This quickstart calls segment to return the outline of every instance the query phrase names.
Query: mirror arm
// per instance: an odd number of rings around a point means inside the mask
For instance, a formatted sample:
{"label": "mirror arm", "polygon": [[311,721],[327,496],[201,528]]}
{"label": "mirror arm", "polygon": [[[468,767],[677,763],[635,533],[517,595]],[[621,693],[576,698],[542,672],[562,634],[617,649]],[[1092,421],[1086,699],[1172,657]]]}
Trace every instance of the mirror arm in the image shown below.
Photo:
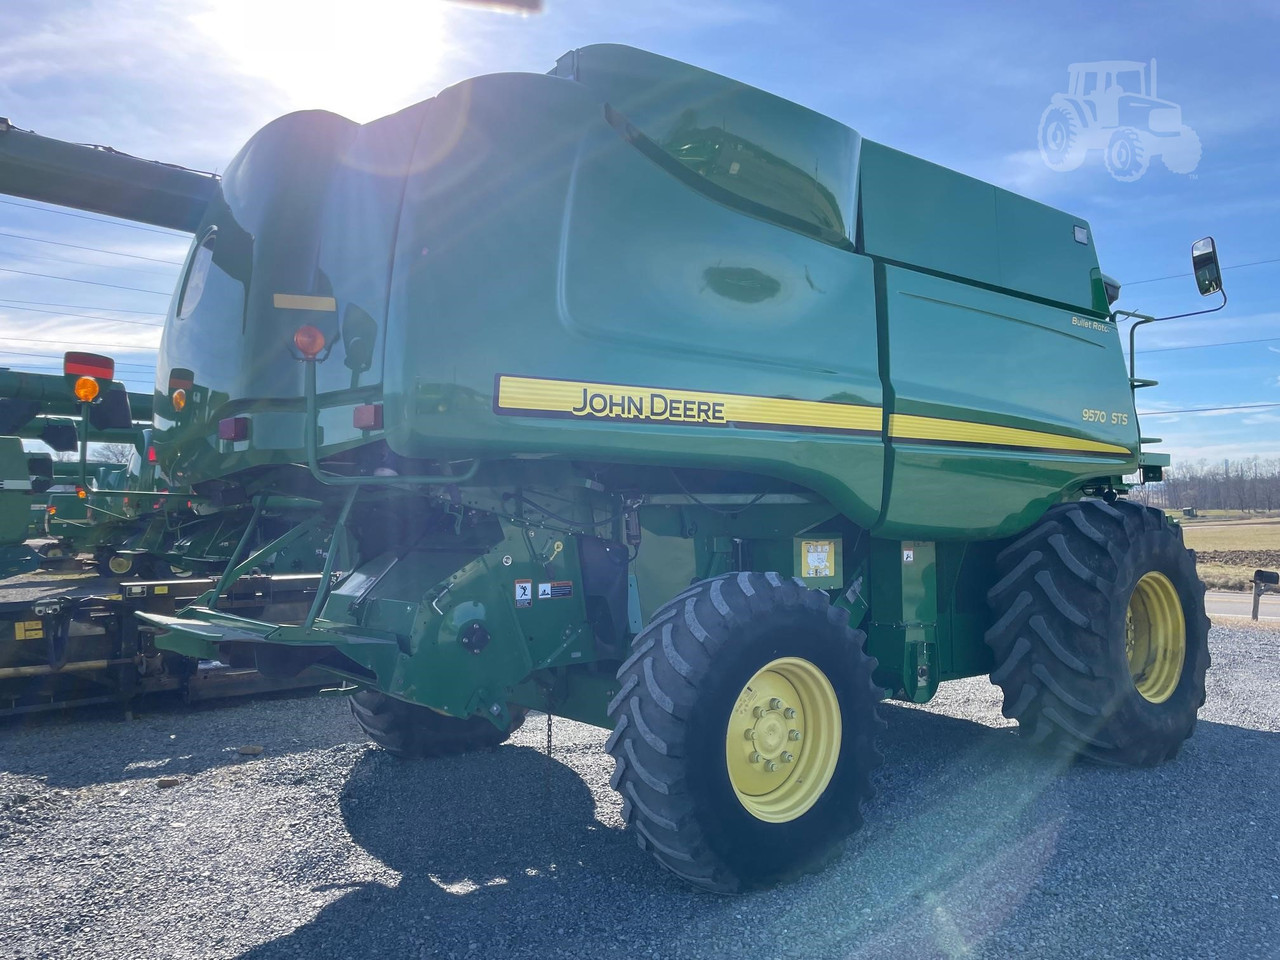
{"label": "mirror arm", "polygon": [[1130,326],[1129,347],[1129,373],[1131,382],[1135,377],[1135,334],[1137,327],[1147,323],[1186,318],[1204,315],[1220,311],[1226,306],[1227,298],[1224,288],[1220,288],[1219,292],[1222,298],[1221,303],[1212,308],[1180,314],[1161,317],[1153,317],[1130,311],[1115,310],[1110,315],[1113,322],[1118,322],[1117,318],[1126,317],[1133,319],[1134,323]]}

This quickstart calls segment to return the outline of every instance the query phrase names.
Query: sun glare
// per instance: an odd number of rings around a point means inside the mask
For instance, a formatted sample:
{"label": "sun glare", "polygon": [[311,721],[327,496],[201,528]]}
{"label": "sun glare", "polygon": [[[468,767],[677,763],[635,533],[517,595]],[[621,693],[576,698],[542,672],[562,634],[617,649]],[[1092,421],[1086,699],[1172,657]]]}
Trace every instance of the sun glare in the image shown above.
{"label": "sun glare", "polygon": [[224,50],[240,73],[263,80],[278,89],[292,109],[323,108],[363,123],[433,94],[439,85],[437,71],[448,48],[449,4],[434,0],[306,0],[215,0],[190,18],[197,29]]}

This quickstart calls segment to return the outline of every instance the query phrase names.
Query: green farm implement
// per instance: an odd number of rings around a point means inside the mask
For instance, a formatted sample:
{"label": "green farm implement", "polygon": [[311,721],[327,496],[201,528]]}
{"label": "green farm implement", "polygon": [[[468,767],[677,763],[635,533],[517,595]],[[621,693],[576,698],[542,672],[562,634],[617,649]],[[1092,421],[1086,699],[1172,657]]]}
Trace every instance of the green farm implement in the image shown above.
{"label": "green farm implement", "polygon": [[[1124,497],[1134,479],[1157,480],[1168,459],[1142,450],[1133,392],[1113,306],[1119,287],[1101,271],[1086,221],[879,144],[824,116],[723,77],[627,47],[592,46],[565,55],[549,75],[501,74],[465,81],[424,102],[363,126],[326,112],[293,113],[266,126],[229,165],[202,211],[159,352],[153,441],[164,473],[217,508],[263,514],[284,499],[312,504],[265,544],[238,543],[220,583],[177,613],[141,615],[161,647],[201,658],[252,657],[272,677],[313,667],[355,685],[352,711],[373,739],[402,756],[427,756],[499,744],[531,709],[607,727],[625,816],[638,841],[665,867],[699,887],[728,892],[770,884],[826,863],[870,796],[882,696],[925,703],[945,680],[990,674],[1024,733],[1046,747],[1112,764],[1152,764],[1173,756],[1194,727],[1209,660],[1202,585],[1177,527]],[[223,604],[237,578],[300,542],[317,543],[324,571],[315,600],[295,617],[251,619]],[[1201,292],[1221,292],[1212,241],[1194,248]]]}

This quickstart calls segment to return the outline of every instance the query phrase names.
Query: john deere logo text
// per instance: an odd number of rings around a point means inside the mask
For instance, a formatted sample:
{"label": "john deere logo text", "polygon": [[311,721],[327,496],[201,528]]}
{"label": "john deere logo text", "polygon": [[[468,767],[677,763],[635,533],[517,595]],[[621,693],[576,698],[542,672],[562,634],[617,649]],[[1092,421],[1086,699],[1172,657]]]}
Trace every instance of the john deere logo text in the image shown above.
{"label": "john deere logo text", "polygon": [[609,421],[627,423],[663,423],[689,426],[754,428],[876,435],[881,431],[882,415],[879,407],[845,402],[751,395],[651,386],[626,385],[504,375],[498,375],[495,382],[494,411],[498,415]]}
{"label": "john deere logo text", "polygon": [[584,386],[581,392],[580,402],[569,411],[575,416],[600,417],[611,419],[673,420],[723,424],[727,422],[724,415],[724,402],[699,399],[691,399],[659,392],[635,393],[593,392]]}

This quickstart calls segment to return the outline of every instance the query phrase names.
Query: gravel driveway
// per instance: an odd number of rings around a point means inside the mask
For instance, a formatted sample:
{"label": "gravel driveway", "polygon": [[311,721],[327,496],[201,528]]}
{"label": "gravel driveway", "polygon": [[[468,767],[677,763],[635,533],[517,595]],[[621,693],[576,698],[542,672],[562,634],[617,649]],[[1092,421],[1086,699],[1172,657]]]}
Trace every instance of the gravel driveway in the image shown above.
{"label": "gravel driveway", "polygon": [[[982,679],[949,684],[927,709],[886,703],[885,762],[865,827],[832,869],[776,890],[729,899],[690,891],[660,871],[623,831],[600,730],[556,720],[554,757],[545,754],[545,721],[534,716],[509,746],[466,758],[404,764],[364,743],[342,699],[309,698],[161,710],[127,722],[112,714],[29,720],[0,726],[0,955],[21,958],[460,958],[895,957],[1247,958],[1280,956],[1280,632],[1236,622],[1214,626],[1209,699],[1194,737],[1171,764],[1145,771],[1063,766],[1024,747],[1001,716],[995,689]],[[247,744],[266,748],[259,757],[238,754]]]}

